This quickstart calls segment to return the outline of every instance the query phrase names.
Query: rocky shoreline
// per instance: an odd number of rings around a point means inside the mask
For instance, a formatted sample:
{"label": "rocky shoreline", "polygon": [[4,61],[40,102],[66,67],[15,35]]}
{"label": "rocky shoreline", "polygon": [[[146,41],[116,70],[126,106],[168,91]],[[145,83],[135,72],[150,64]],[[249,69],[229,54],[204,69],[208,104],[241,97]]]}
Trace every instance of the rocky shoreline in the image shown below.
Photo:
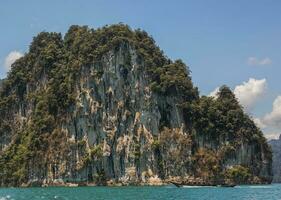
{"label": "rocky shoreline", "polygon": [[[208,181],[198,177],[184,177],[186,178],[173,177],[163,180],[161,179],[157,176],[153,177],[150,177],[146,182],[140,181],[124,181],[124,182],[113,180],[113,179],[105,181],[106,182],[101,183],[85,181],[75,182],[71,182],[65,181],[61,179],[56,179],[50,182],[45,181],[47,180],[39,181],[31,181],[28,183],[21,184],[19,187],[71,187],[92,186],[106,186],[111,187],[134,186],[161,186],[173,184],[173,185],[177,185],[200,186],[213,186],[234,185],[238,185],[242,183],[236,183],[228,181],[230,180],[212,181]],[[251,185],[271,184],[271,183],[267,181],[263,181],[259,179],[254,178],[248,182],[242,184]]]}

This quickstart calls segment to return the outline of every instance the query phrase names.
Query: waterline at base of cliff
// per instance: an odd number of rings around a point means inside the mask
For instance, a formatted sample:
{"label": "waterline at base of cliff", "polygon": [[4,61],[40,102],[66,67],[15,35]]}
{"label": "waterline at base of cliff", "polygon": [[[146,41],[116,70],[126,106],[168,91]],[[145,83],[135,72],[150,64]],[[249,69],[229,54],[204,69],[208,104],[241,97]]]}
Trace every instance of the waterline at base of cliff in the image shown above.
{"label": "waterline at base of cliff", "polygon": [[265,199],[276,200],[280,199],[281,193],[281,184],[273,184],[269,185],[247,185],[237,186],[234,188],[207,187],[187,188],[177,188],[171,185],[157,187],[153,186],[149,187],[132,187],[134,186],[126,187],[78,187],[74,188],[62,187],[34,188],[0,188],[0,200],[27,200],[31,199],[35,200],[48,199],[55,199],[72,200],[76,199],[83,200],[97,199],[102,200],[106,200],[113,199],[117,200],[126,199],[138,199],[147,200],[151,199],[158,200],[178,199],[176,200],[190,199],[194,200],[201,199],[219,200],[230,199],[235,200],[248,199],[263,200]]}

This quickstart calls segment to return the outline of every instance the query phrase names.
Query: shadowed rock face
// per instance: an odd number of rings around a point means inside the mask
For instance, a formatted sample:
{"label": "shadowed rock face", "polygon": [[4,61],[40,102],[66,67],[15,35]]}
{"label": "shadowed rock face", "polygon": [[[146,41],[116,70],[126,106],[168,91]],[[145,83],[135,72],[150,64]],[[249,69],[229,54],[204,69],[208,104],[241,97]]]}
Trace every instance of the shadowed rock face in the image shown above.
{"label": "shadowed rock face", "polygon": [[279,139],[274,139],[269,141],[269,143],[272,149],[273,154],[272,161],[273,178],[273,182],[281,182],[281,136],[280,134]]}
{"label": "shadowed rock face", "polygon": [[[187,68],[181,61],[168,60],[145,32],[133,31],[125,25],[116,25],[94,31],[84,27],[72,26],[63,41],[58,33],[42,33],[34,39],[29,53],[15,63],[1,91],[0,113],[3,119],[0,125],[0,142],[1,146],[0,165],[1,185],[46,184],[58,185],[68,182],[91,182],[99,184],[113,183],[132,184],[160,184],[164,181],[174,180],[185,182],[199,178],[208,183],[229,179],[244,183],[254,182],[259,183],[271,181],[271,155],[262,135],[249,118],[249,125],[243,125],[244,130],[235,124],[236,129],[216,127],[216,122],[205,108],[198,111],[197,107],[202,105],[197,89],[193,87]],[[229,116],[237,110],[244,115],[237,103],[235,108],[222,107]],[[206,100],[219,107],[219,101],[228,103],[229,99],[215,100],[210,98]],[[207,112],[209,123],[199,121]],[[215,127],[219,132],[213,135]],[[240,179],[232,176],[239,174]]]}

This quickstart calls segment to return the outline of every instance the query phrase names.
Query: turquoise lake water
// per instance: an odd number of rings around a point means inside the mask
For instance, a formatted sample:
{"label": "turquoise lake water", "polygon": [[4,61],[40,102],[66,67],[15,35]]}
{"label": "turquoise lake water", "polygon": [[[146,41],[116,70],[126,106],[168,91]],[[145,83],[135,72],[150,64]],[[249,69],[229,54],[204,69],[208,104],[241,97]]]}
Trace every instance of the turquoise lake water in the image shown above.
{"label": "turquoise lake water", "polygon": [[206,200],[254,200],[281,200],[281,184],[273,184],[271,185],[245,186],[237,186],[233,188],[223,188],[213,187],[207,188],[203,187],[195,188],[177,188],[173,186],[153,187],[84,187],[70,188],[60,187],[38,188],[0,188],[0,200],[67,200],[127,200],[131,199],[136,200],[136,199],[145,200],[173,200],[171,199],[181,200],[185,199],[190,200],[195,200],[199,199]]}

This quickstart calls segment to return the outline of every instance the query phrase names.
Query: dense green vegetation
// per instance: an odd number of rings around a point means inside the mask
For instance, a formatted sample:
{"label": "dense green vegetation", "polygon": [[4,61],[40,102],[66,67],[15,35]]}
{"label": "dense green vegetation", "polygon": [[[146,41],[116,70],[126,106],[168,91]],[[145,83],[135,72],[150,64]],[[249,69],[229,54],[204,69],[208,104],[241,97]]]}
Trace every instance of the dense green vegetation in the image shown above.
{"label": "dense green vegetation", "polygon": [[[203,96],[199,100],[192,103],[187,107],[186,118],[192,124],[194,137],[202,141],[210,141],[208,148],[212,147],[207,152],[196,148],[197,144],[194,145],[195,152],[195,163],[199,163],[196,157],[199,152],[200,159],[204,159],[204,155],[210,160],[206,161],[203,169],[201,169],[199,164],[196,170],[203,170],[203,174],[207,172],[209,179],[213,176],[221,178],[221,171],[224,171],[223,167],[230,159],[237,159],[236,156],[237,151],[241,148],[241,145],[246,143],[255,147],[256,152],[264,152],[264,157],[271,162],[272,155],[271,150],[264,137],[260,129],[256,126],[251,118],[246,114],[236,98],[230,89],[226,86],[222,86],[219,91],[216,98]],[[245,166],[249,173],[253,175],[261,169],[261,166],[257,164],[260,155],[252,155],[251,159],[253,163]],[[217,164],[210,164],[209,171],[207,163],[212,161]],[[217,171],[211,167],[217,166]],[[237,181],[236,179],[232,179],[230,180]]]}
{"label": "dense green vegetation", "polygon": [[246,140],[250,142],[265,142],[262,133],[255,125],[251,118],[245,113],[232,92],[228,87],[222,86],[217,95],[219,96],[216,98],[203,96],[199,101],[194,102],[191,106],[190,113],[185,113],[187,114],[186,118],[191,118],[190,121],[192,122],[193,126],[197,132],[204,135],[213,141],[218,143],[221,141],[242,142],[242,140]]}
{"label": "dense green vegetation", "polygon": [[252,175],[249,170],[249,169],[240,165],[235,165],[237,166],[233,166],[233,167],[226,170],[225,175],[226,179],[231,180],[229,181],[234,182],[240,184],[244,184],[248,183],[249,179],[253,176]]}
{"label": "dense green vegetation", "polygon": [[[243,143],[255,144],[258,150],[266,152],[266,158],[271,159],[271,152],[262,133],[255,125],[249,116],[244,113],[242,108],[229,88],[225,86],[221,88],[217,98],[207,97],[199,97],[198,89],[192,84],[189,68],[180,60],[172,61],[166,57],[153,40],[145,31],[131,29],[127,25],[119,24],[94,30],[84,26],[71,26],[63,38],[59,33],[42,32],[34,38],[27,53],[13,64],[7,78],[2,84],[0,94],[0,114],[3,119],[0,123],[0,134],[2,138],[7,135],[11,135],[11,144],[0,154],[0,177],[2,185],[18,185],[28,180],[29,169],[30,165],[36,163],[34,168],[45,169],[49,158],[44,156],[47,151],[62,156],[60,150],[55,144],[66,138],[56,128],[64,119],[66,114],[72,111],[76,95],[75,85],[81,74],[81,69],[86,66],[101,64],[104,55],[110,51],[117,51],[120,46],[133,47],[137,52],[140,63],[144,65],[144,70],[148,77],[149,85],[152,91],[162,96],[171,96],[180,98],[180,102],[177,106],[183,109],[186,126],[190,134],[185,136],[178,134],[179,130],[174,130],[163,128],[161,136],[152,145],[157,158],[161,176],[167,168],[171,168],[175,163],[179,166],[193,165],[196,174],[205,178],[218,176],[226,159],[234,155],[233,150],[237,148]],[[256,173],[258,166],[248,166],[247,170],[236,168],[226,172],[226,176],[233,179],[237,176],[239,181],[245,181],[243,177],[250,173]],[[101,158],[102,154],[101,145],[91,147],[90,152],[85,153],[83,166]],[[213,150],[199,148],[195,138],[201,138],[213,144]],[[21,114],[29,119],[24,119],[21,126],[11,113],[17,112],[21,109]],[[134,155],[136,162],[140,162],[140,146],[136,143]],[[181,147],[176,151],[166,149],[172,149],[170,141],[176,143]],[[97,179],[104,183],[104,172],[100,171]],[[25,106],[30,104],[33,112],[28,116]],[[188,149],[192,148],[193,156],[191,160],[184,160],[189,156]],[[101,69],[94,75],[100,79],[104,73]],[[160,155],[166,154],[171,160],[164,162]],[[171,175],[175,174],[182,169],[175,167]],[[125,67],[131,67],[129,55]],[[86,145],[78,142],[77,147]],[[64,145],[61,149],[68,149]]]}

